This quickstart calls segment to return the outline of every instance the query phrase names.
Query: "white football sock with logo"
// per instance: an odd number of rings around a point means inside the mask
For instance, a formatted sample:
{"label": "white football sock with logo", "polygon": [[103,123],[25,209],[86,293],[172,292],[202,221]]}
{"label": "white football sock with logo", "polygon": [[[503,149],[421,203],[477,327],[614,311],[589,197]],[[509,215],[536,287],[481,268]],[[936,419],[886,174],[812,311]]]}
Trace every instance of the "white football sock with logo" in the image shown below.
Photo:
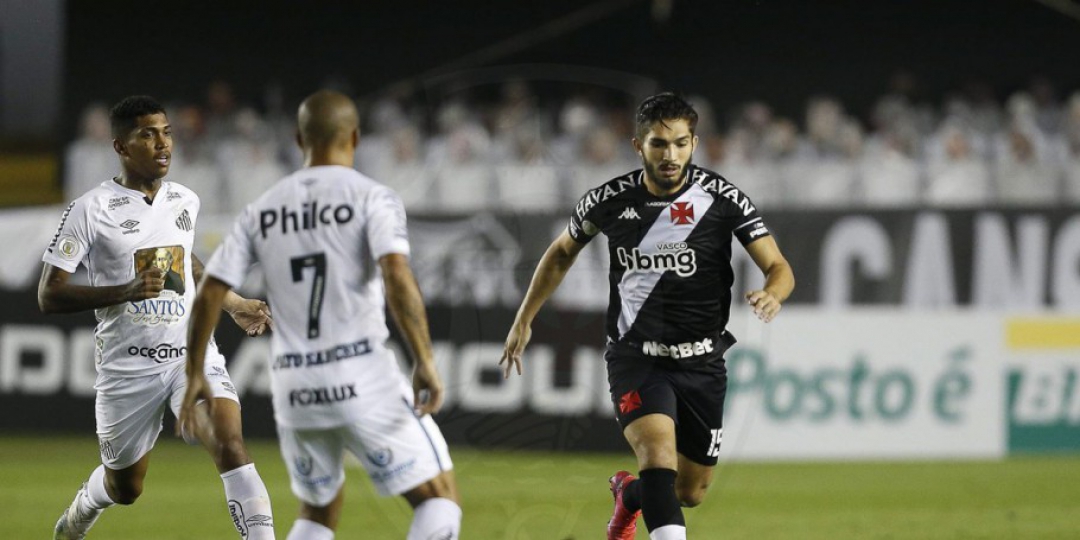
{"label": "white football sock with logo", "polygon": [[449,499],[443,498],[433,498],[425,501],[416,507],[410,529],[406,540],[455,540],[459,538],[462,510],[456,503]]}
{"label": "white football sock with logo", "polygon": [[293,525],[286,540],[333,540],[335,535],[334,531],[323,525],[313,521],[302,519],[297,519]]}
{"label": "white football sock with logo", "polygon": [[230,515],[237,530],[244,540],[275,540],[272,510],[269,497],[264,484],[253,464],[248,464],[219,475],[222,479]]}
{"label": "white football sock with logo", "polygon": [[88,515],[92,512],[98,512],[115,504],[107,492],[105,484],[105,469],[104,465],[99,465],[91,474],[86,485],[86,496],[78,499],[78,509],[80,514]]}
{"label": "white football sock with logo", "polygon": [[653,530],[649,534],[650,540],[686,540],[686,527],[681,525],[666,525]]}

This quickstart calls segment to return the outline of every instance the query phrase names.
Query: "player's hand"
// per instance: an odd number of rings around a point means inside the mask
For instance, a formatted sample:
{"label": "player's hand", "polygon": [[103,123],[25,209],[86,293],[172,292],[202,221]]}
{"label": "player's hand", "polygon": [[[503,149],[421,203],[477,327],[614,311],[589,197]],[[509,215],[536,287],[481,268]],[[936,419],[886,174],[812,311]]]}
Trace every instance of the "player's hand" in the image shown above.
{"label": "player's hand", "polygon": [[154,298],[158,297],[164,288],[165,276],[161,269],[155,266],[152,266],[139,272],[133,280],[126,285],[126,296],[129,301],[136,301]]}
{"label": "player's hand", "polygon": [[782,307],[780,301],[770,293],[764,290],[756,290],[746,293],[745,297],[748,304],[752,307],[755,314],[759,319],[767,323],[774,319]]}
{"label": "player's hand", "polygon": [[526,324],[520,324],[515,322],[509,333],[504,348],[504,352],[498,364],[504,368],[504,378],[508,378],[515,369],[518,375],[522,375],[522,356],[525,348],[531,338],[531,326]]}
{"label": "player's hand", "polygon": [[416,363],[413,373],[414,407],[418,415],[422,416],[435,413],[441,408],[444,398],[442,382],[433,361]]}
{"label": "player's hand", "polygon": [[254,299],[244,299],[237,303],[234,310],[230,311],[230,314],[238,326],[246,332],[248,336],[253,337],[259,336],[272,329],[273,322],[268,304],[262,300]]}
{"label": "player's hand", "polygon": [[211,419],[213,412],[214,400],[206,376],[201,374],[196,377],[188,377],[187,386],[180,410],[180,415],[176,424],[176,434],[189,443],[198,442],[200,433],[206,436],[213,437],[213,432]]}

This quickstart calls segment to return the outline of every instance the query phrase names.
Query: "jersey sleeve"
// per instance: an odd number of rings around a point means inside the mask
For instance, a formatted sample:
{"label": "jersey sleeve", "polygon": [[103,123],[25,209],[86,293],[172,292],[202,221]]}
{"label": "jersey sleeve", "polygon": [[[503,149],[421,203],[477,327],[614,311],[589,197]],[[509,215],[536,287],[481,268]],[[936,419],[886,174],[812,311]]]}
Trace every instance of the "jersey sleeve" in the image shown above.
{"label": "jersey sleeve", "polygon": [[600,231],[600,227],[596,224],[593,210],[596,208],[595,197],[594,193],[590,191],[583,196],[575,207],[568,224],[567,228],[568,232],[572,239],[579,243],[585,244],[591,241]]}
{"label": "jersey sleeve", "polygon": [[44,262],[70,273],[74,273],[80,264],[86,261],[92,241],[86,200],[81,198],[74,201],[65,209],[56,232],[42,258]]}
{"label": "jersey sleeve", "polygon": [[736,192],[741,200],[728,205],[727,211],[731,213],[735,220],[732,232],[744,247],[758,239],[772,235],[759,214],[756,207],[745,194]]}
{"label": "jersey sleeve", "polygon": [[392,190],[384,186],[378,186],[370,191],[363,206],[366,217],[366,231],[367,241],[373,257],[376,261],[385,255],[393,253],[402,254],[407,256],[411,253],[408,239],[407,220],[404,206],[399,196]]}
{"label": "jersey sleeve", "polygon": [[255,231],[259,228],[254,222],[252,209],[248,207],[234,223],[231,231],[214,253],[206,264],[204,272],[226,283],[235,289],[242,285],[250,269],[257,261],[253,239],[249,231]]}

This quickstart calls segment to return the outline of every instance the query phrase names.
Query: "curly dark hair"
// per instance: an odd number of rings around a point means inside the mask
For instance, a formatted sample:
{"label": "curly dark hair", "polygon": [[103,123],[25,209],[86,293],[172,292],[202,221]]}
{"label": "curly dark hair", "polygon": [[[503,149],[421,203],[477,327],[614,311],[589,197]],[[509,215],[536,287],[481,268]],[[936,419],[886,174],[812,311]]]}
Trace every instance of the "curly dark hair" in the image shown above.
{"label": "curly dark hair", "polygon": [[698,114],[689,102],[672,92],[665,92],[648,97],[642,101],[637,110],[635,117],[637,137],[641,138],[646,134],[654,123],[669,120],[684,120],[688,122],[691,134],[695,131],[698,120]]}

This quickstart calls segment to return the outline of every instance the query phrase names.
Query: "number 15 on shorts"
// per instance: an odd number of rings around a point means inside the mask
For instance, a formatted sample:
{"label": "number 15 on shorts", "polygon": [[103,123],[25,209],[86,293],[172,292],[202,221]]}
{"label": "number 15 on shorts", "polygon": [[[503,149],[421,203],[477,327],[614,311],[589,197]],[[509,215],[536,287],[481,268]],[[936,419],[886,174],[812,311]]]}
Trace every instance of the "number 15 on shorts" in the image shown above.
{"label": "number 15 on shorts", "polygon": [[711,429],[711,440],[707,449],[707,456],[712,457],[717,457],[719,456],[722,439],[722,428],[720,429]]}

